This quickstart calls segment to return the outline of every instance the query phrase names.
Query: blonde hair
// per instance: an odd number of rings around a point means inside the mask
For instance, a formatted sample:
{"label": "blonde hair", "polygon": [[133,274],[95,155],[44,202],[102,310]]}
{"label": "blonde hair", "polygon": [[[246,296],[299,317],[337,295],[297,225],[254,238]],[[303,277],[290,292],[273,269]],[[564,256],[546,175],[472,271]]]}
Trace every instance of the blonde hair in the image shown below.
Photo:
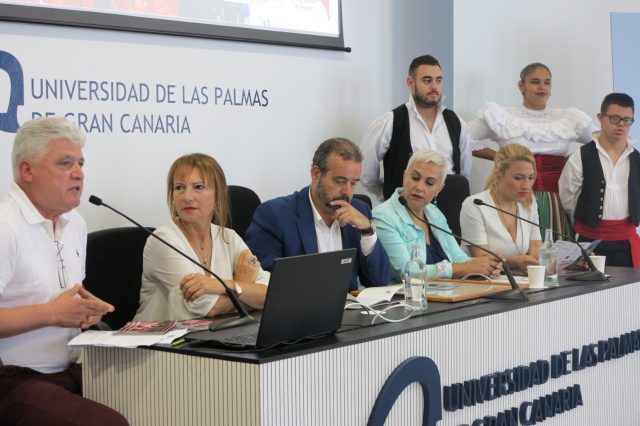
{"label": "blonde hair", "polygon": [[180,168],[185,167],[198,170],[203,175],[204,183],[214,189],[215,197],[212,222],[220,227],[220,233],[224,236],[223,230],[227,225],[229,219],[230,209],[230,205],[228,189],[224,173],[218,162],[210,156],[200,153],[194,153],[180,157],[174,161],[169,170],[167,177],[167,202],[172,218],[178,217],[178,213],[173,202],[174,188],[174,178],[175,174]]}
{"label": "blonde hair", "polygon": [[[524,146],[514,143],[502,147],[496,154],[494,160],[494,168],[486,182],[485,189],[489,189],[494,197],[498,186],[498,175],[504,175],[514,162],[521,161],[530,163],[534,169],[534,174],[537,175],[535,158],[532,152]],[[528,210],[533,202],[533,191],[531,191],[527,197],[522,203]]]}

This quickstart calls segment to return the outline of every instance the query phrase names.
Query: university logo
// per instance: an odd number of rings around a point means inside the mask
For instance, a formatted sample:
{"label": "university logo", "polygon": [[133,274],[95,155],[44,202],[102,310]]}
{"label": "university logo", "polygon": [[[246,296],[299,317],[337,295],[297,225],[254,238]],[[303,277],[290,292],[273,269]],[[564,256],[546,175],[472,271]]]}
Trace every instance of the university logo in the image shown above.
{"label": "university logo", "polygon": [[14,133],[18,130],[19,126],[17,118],[18,106],[24,105],[24,80],[23,71],[20,63],[15,56],[5,51],[0,51],[0,69],[6,71],[10,79],[10,93],[8,107],[6,112],[0,113],[0,131]]}
{"label": "university logo", "polygon": [[383,426],[387,417],[400,394],[412,383],[419,383],[422,389],[424,404],[422,426],[435,426],[442,417],[441,392],[440,374],[436,364],[428,357],[412,357],[401,363],[391,374],[383,386],[377,398],[367,424],[369,426]]}

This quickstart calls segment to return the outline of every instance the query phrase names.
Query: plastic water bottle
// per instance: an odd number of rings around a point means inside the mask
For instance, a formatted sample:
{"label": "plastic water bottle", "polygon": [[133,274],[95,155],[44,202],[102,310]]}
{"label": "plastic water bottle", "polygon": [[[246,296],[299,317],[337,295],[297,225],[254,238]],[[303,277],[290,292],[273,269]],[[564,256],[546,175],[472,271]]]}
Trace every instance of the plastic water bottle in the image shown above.
{"label": "plastic water bottle", "polygon": [[427,307],[427,301],[425,297],[425,287],[427,284],[427,268],[425,262],[422,260],[420,247],[417,243],[412,246],[411,258],[406,265],[404,277],[404,287],[405,303],[413,308],[414,311],[426,311]]}
{"label": "plastic water bottle", "polygon": [[557,250],[554,246],[553,241],[553,231],[550,229],[545,229],[545,240],[539,250],[539,264],[545,267],[545,285],[558,285],[558,260],[557,262],[558,255]]}

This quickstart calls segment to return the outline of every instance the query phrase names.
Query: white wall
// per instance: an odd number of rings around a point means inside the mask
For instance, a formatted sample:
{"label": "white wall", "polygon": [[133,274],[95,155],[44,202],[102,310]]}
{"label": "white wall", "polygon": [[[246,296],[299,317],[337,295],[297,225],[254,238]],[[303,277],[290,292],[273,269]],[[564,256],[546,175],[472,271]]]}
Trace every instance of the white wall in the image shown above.
{"label": "white wall", "polygon": [[[447,62],[451,60],[451,26],[426,25],[427,18],[436,11],[450,20],[452,8],[433,0],[348,0],[343,2],[345,43],[354,50],[349,53],[211,40],[4,22],[0,21],[0,48],[15,55],[23,67],[25,82],[25,105],[19,109],[19,123],[28,120],[34,111],[108,113],[117,116],[123,113],[139,114],[162,113],[188,115],[192,134],[132,134],[119,131],[89,133],[85,154],[87,160],[84,199],[79,209],[91,230],[128,224],[108,211],[91,205],[85,200],[94,193],[147,226],[158,226],[168,220],[164,191],[166,172],[173,159],[185,153],[199,151],[213,155],[223,166],[229,183],[253,187],[263,200],[289,193],[308,184],[311,157],[318,144],[330,136],[346,136],[357,142],[371,120],[407,98],[404,82],[409,61],[433,45],[432,53],[442,52]],[[268,108],[214,106],[210,101],[208,105],[110,102],[49,99],[34,99],[29,83],[41,78],[52,79],[145,82],[152,87],[156,84],[195,86],[268,89]],[[12,180],[9,157],[14,134],[0,132],[0,193],[4,193]],[[0,70],[0,110],[7,108],[8,76]],[[436,39],[443,31],[447,40]]]}
{"label": "white wall", "polygon": [[[522,102],[516,86],[520,69],[529,62],[540,61],[551,67],[554,84],[550,107],[578,107],[594,117],[603,96],[613,90],[609,12],[640,12],[640,4],[632,0],[573,0],[526,3],[503,0],[456,0],[452,3],[435,0],[347,0],[343,2],[345,41],[353,53],[335,52],[200,39],[32,25],[3,22],[0,26],[0,49],[12,52],[23,64],[26,84],[30,78],[88,78],[236,87],[267,88],[271,106],[261,109],[183,105],[179,107],[68,102],[67,110],[146,112],[150,109],[189,114],[193,124],[191,135],[141,135],[92,133],[88,135],[85,200],[92,192],[152,227],[168,220],[164,199],[164,180],[167,167],[178,155],[199,150],[212,154],[222,163],[230,183],[251,186],[264,200],[293,191],[307,184],[310,158],[318,143],[331,136],[346,136],[358,142],[369,123],[378,115],[407,100],[405,81],[408,62],[417,55],[431,53],[441,60],[445,72],[447,103],[468,121],[488,99],[506,105]],[[126,224],[110,213],[84,202],[80,208],[91,230]],[[8,161],[13,134],[0,133],[0,158],[5,159],[0,171],[0,193],[4,193],[12,179]],[[63,102],[30,101],[28,97],[19,114],[21,122],[29,118],[33,110],[61,110]],[[473,193],[480,190],[490,169],[489,161],[475,160],[471,183]],[[6,74],[0,70],[0,110],[6,106]]]}
{"label": "white wall", "polygon": [[[521,104],[521,96],[516,86],[520,70],[530,62],[542,62],[549,66],[553,74],[553,90],[549,105],[554,108],[576,107],[595,117],[604,96],[613,90],[610,20],[610,12],[640,12],[640,3],[633,0],[540,0],[533,2],[506,0],[490,0],[479,2],[475,0],[454,0],[454,19],[455,109],[466,121],[474,118],[479,108],[488,100],[506,105]],[[475,160],[471,181],[472,193],[481,190],[490,168],[490,162]]]}

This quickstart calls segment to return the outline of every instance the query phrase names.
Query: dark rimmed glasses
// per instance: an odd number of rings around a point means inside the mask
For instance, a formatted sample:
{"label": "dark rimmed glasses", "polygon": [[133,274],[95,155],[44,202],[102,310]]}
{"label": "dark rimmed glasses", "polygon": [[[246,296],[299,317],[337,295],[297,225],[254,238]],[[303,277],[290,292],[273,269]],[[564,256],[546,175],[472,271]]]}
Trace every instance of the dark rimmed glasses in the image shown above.
{"label": "dark rimmed glasses", "polygon": [[618,125],[621,121],[622,122],[624,126],[631,126],[634,122],[634,118],[632,117],[623,117],[625,118],[616,115],[612,115],[602,114],[608,119],[610,123],[614,125]]}

